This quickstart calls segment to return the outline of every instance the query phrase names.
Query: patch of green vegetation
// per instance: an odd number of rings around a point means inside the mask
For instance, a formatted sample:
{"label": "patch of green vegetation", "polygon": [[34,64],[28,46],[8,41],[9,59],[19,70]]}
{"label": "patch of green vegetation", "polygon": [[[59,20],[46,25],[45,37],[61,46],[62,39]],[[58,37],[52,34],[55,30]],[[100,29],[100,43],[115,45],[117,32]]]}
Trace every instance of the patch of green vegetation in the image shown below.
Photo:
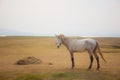
{"label": "patch of green vegetation", "polygon": [[67,77],[65,78],[72,77],[70,78],[78,76],[75,72],[63,72],[65,73],[61,72],[63,73],[56,73],[52,75],[52,77],[57,78],[64,78]]}
{"label": "patch of green vegetation", "polygon": [[120,46],[118,45],[101,45],[102,48],[113,49],[120,49]]}
{"label": "patch of green vegetation", "polygon": [[105,53],[120,53],[120,46],[118,45],[101,45],[102,50],[103,48],[102,52]]}
{"label": "patch of green vegetation", "polygon": [[44,76],[43,75],[33,74],[25,74],[27,75],[23,75],[16,78],[15,80],[43,80]]}
{"label": "patch of green vegetation", "polygon": [[79,79],[80,77],[78,73],[74,72],[61,72],[59,73],[55,73],[50,76],[52,77],[51,80],[68,80]]}
{"label": "patch of green vegetation", "polygon": [[[49,80],[74,80],[72,79],[81,80],[119,80],[120,78],[118,75],[113,75],[106,72],[94,71],[79,71],[81,72],[75,71],[72,71],[68,72],[64,72],[56,73],[52,74],[52,79]],[[114,77],[115,76],[117,77]]]}
{"label": "patch of green vegetation", "polygon": [[69,76],[65,73],[56,73],[55,75],[54,73],[52,77],[58,78],[67,77]]}
{"label": "patch of green vegetation", "polygon": [[45,73],[21,73],[19,72],[15,73],[17,72],[0,73],[0,80],[120,80],[119,74],[111,74],[107,72],[95,71],[87,71],[83,70],[85,71],[81,70],[83,71],[60,71]]}
{"label": "patch of green vegetation", "polygon": [[113,45],[112,48],[116,49],[120,49],[120,46],[116,45]]}

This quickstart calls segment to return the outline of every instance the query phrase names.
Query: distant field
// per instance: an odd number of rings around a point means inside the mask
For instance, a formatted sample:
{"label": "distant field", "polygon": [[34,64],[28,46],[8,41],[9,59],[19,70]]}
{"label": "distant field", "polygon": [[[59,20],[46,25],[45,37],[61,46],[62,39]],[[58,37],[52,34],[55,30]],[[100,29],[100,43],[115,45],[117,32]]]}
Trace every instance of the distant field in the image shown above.
{"label": "distant field", "polygon": [[[107,61],[107,65],[100,57],[101,68],[100,71],[97,71],[96,68],[96,62],[94,58],[93,68],[89,71],[87,71],[87,68],[89,64],[89,57],[86,51],[80,54],[79,53],[75,53],[75,69],[73,70],[71,70],[71,64],[69,52],[67,50],[64,46],[61,46],[61,48],[56,48],[55,41],[55,37],[0,37],[0,80],[120,80],[120,38],[95,38],[100,44],[101,49]],[[41,64],[23,65],[15,65],[15,62],[20,59],[29,56],[33,56],[42,60],[42,62]]]}

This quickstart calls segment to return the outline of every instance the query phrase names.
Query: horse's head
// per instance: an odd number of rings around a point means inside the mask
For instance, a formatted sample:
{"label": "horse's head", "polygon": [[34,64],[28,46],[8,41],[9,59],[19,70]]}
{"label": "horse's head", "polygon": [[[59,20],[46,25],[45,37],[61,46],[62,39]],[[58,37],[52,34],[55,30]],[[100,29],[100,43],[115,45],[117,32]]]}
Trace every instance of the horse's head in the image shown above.
{"label": "horse's head", "polygon": [[58,35],[56,35],[56,46],[59,48],[61,46],[64,35],[62,34]]}

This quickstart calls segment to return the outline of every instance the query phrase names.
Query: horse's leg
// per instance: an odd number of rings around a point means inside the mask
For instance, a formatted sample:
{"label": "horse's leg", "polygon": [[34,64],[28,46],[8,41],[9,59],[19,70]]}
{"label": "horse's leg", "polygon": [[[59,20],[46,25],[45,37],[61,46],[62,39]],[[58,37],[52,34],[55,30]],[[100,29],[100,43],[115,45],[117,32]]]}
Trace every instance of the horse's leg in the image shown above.
{"label": "horse's leg", "polygon": [[74,56],[72,52],[70,52],[72,65],[72,70],[74,67]]}
{"label": "horse's leg", "polygon": [[99,58],[95,50],[94,53],[93,53],[97,61],[97,69],[98,71],[100,67]]}
{"label": "horse's leg", "polygon": [[90,64],[88,68],[88,70],[92,68],[93,58],[92,52],[89,50],[88,51],[90,59]]}

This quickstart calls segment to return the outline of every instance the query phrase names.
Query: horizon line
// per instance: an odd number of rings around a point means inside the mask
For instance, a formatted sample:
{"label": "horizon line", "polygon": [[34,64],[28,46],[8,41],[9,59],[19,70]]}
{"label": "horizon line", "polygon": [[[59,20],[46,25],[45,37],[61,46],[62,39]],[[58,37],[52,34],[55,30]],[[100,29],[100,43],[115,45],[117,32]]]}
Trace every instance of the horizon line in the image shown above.
{"label": "horizon line", "polygon": [[[0,37],[38,37],[36,36],[41,37],[54,37],[56,35],[52,36],[54,35],[0,35]],[[68,36],[75,37],[113,37],[120,38],[120,36],[81,36],[75,35],[77,36],[71,35]]]}

